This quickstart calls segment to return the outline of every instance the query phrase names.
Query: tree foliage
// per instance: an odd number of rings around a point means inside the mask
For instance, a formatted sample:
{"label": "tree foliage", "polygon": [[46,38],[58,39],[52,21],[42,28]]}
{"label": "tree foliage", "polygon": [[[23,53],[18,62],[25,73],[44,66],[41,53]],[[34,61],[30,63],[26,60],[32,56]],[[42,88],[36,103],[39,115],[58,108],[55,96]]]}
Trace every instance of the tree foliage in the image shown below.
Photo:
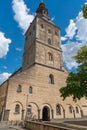
{"label": "tree foliage", "polygon": [[83,7],[82,12],[83,10],[83,16],[86,20],[87,18],[87,5],[86,3]]}
{"label": "tree foliage", "polygon": [[79,100],[83,97],[87,98],[87,46],[84,46],[82,47],[78,50],[77,55],[73,57],[79,65],[78,68],[78,69],[77,73],[72,73],[74,72],[69,73],[69,75],[66,81],[66,86],[60,89],[61,97],[63,97],[63,101],[66,97],[72,96],[73,100],[75,100],[79,99]]}

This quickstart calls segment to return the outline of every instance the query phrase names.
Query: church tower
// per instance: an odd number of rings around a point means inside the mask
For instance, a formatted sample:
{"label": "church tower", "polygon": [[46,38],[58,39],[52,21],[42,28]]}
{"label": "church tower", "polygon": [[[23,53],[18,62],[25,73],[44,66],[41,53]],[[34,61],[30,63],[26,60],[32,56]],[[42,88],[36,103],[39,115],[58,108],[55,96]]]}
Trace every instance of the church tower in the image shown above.
{"label": "church tower", "polygon": [[10,76],[11,77],[0,86],[0,95],[2,94],[1,98],[0,99],[0,112],[2,112],[2,119],[6,121],[11,120],[9,121],[15,120],[15,121],[27,119],[30,120],[40,120],[47,121],[56,119],[75,118],[87,117],[87,105],[87,100],[84,100],[76,102],[76,103],[71,100],[71,98],[67,98],[64,102],[62,99],[60,95],[59,89],[62,87],[66,86],[66,81],[68,74],[68,72],[62,66],[62,52],[60,38],[60,28],[55,25],[50,18],[48,14],[48,10],[43,2],[42,1],[39,5],[38,9],[36,11],[36,15],[33,21],[28,29],[25,34],[25,42],[23,58],[22,68],[21,68]]}
{"label": "church tower", "polygon": [[23,70],[26,69],[35,64],[38,64],[47,67],[59,70],[62,70],[62,53],[60,39],[60,28],[58,27],[53,23],[48,15],[48,11],[45,5],[45,3],[41,2],[39,5],[38,9],[36,11],[36,16],[28,29],[25,34],[25,43],[23,59],[23,63],[22,68]]}

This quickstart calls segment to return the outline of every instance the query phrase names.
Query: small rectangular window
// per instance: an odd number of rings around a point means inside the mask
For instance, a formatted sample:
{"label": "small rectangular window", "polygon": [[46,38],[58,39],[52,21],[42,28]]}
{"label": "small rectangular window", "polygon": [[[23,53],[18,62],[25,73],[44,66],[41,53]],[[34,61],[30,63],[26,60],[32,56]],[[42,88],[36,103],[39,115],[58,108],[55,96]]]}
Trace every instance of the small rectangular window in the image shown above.
{"label": "small rectangular window", "polygon": [[20,85],[17,86],[17,91],[18,93],[22,92],[22,86]]}

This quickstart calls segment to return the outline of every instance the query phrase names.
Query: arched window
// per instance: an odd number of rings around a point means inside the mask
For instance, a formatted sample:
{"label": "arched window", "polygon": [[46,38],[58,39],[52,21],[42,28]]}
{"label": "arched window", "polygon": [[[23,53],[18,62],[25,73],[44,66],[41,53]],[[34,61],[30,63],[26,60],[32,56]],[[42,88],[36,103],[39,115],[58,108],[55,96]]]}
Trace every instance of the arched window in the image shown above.
{"label": "arched window", "polygon": [[48,44],[52,45],[51,44],[51,39],[49,37],[48,42]]}
{"label": "arched window", "polygon": [[61,109],[60,105],[57,105],[56,108],[56,114],[61,115]]}
{"label": "arched window", "polygon": [[49,61],[53,61],[53,57],[52,53],[49,52],[48,54],[49,56]]}
{"label": "arched window", "polygon": [[52,34],[51,33],[51,29],[48,29],[48,33]]}
{"label": "arched window", "polygon": [[76,113],[79,113],[79,110],[77,106],[76,109]]}
{"label": "arched window", "polygon": [[69,112],[72,113],[72,108],[73,107],[69,106]]}
{"label": "arched window", "polygon": [[49,82],[50,84],[54,84],[54,77],[51,73],[49,76]]}
{"label": "arched window", "polygon": [[22,92],[22,87],[23,86],[19,85],[17,87],[17,92]]}
{"label": "arched window", "polygon": [[43,24],[40,25],[42,29],[44,28]]}
{"label": "arched window", "polygon": [[30,114],[31,112],[31,105],[28,105],[27,108],[27,113]]}
{"label": "arched window", "polygon": [[32,87],[30,85],[29,89],[29,93],[32,94]]}
{"label": "arched window", "polygon": [[16,104],[15,109],[15,113],[20,113],[20,105],[18,104]]}
{"label": "arched window", "polygon": [[58,32],[56,30],[55,33],[56,37],[58,34]]}

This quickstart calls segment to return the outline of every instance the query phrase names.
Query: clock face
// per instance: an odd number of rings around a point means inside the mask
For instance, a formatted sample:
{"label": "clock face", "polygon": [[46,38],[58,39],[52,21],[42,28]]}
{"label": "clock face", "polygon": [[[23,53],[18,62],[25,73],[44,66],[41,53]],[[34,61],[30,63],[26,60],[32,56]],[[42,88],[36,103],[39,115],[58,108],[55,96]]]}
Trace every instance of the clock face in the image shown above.
{"label": "clock face", "polygon": [[87,18],[87,5],[86,3],[83,7],[83,16],[86,20]]}

